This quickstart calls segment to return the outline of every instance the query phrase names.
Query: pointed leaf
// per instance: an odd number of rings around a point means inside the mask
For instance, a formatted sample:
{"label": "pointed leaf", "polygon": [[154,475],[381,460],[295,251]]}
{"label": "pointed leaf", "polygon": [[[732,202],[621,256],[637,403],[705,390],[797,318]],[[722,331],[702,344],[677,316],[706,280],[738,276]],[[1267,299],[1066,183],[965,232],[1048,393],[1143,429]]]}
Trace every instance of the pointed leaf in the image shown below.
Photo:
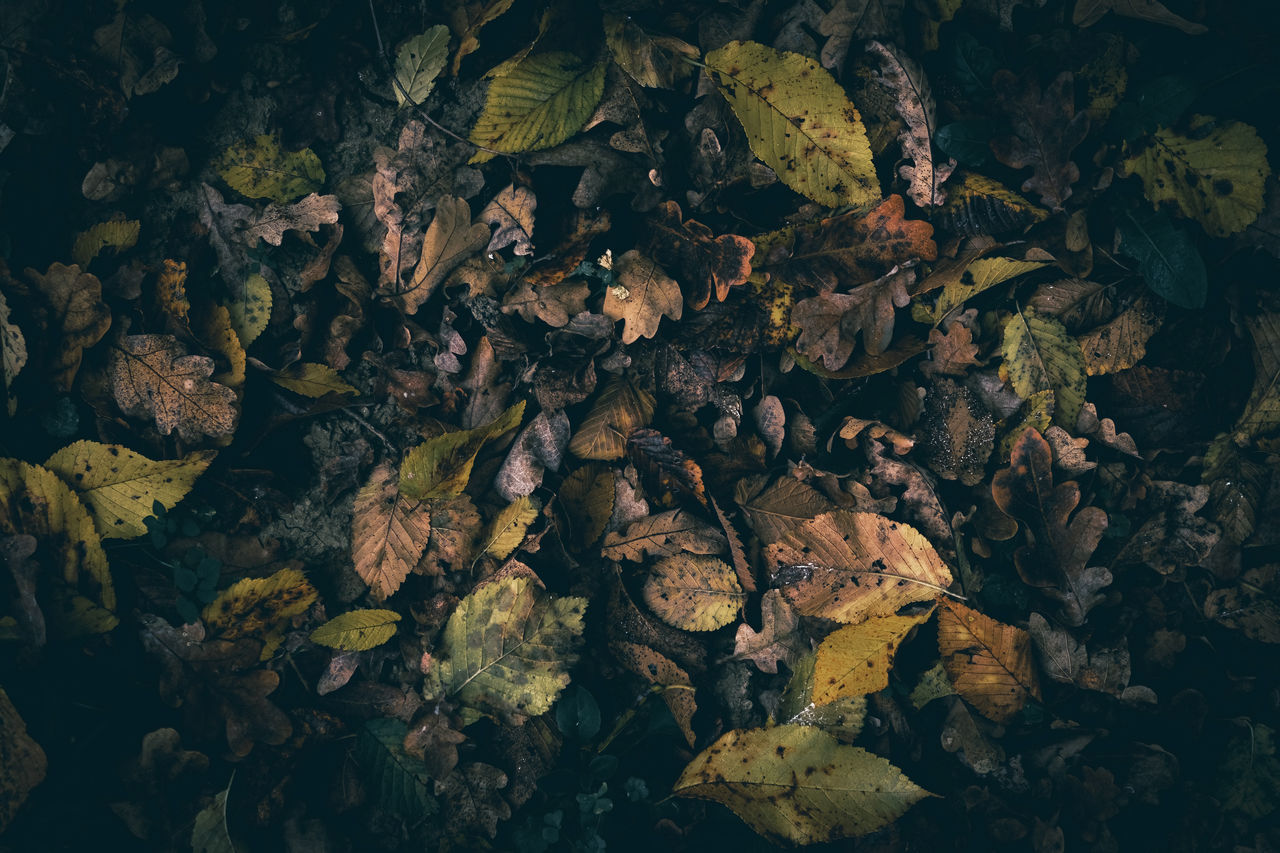
{"label": "pointed leaf", "polygon": [[398,474],[390,464],[384,463],[375,469],[366,485],[357,493],[353,508],[352,539],[352,555],[356,572],[370,587],[376,597],[385,599],[397,590],[417,564],[427,546],[431,530],[431,514],[427,502],[405,498],[398,488]]}
{"label": "pointed leaf", "polygon": [[569,443],[570,452],[582,459],[610,460],[622,458],[625,454],[627,437],[636,429],[646,426],[653,417],[656,403],[652,394],[636,385],[624,376],[611,381],[600,394],[587,416]]}
{"label": "pointed leaf", "polygon": [[529,496],[522,496],[502,509],[493,519],[488,529],[481,539],[482,553],[491,554],[499,560],[506,559],[523,540],[529,527],[537,517],[540,507],[538,500]]}
{"label": "pointed leaf", "polygon": [[724,553],[727,545],[725,538],[707,523],[683,510],[671,510],[642,518],[629,525],[625,532],[613,531],[606,535],[601,552],[609,560],[628,560],[642,563],[646,557],[667,557],[682,553],[705,555]]}
{"label": "pointed leaf", "polygon": [[1086,396],[1086,377],[1084,359],[1080,346],[1057,320],[1040,316],[1030,308],[1015,313],[1005,325],[1002,349],[1004,360],[1000,373],[1021,397],[1028,398],[1040,391],[1051,389],[1055,396],[1054,422],[1073,432]]}
{"label": "pointed leaf", "polygon": [[323,397],[327,394],[356,395],[359,391],[343,380],[337,372],[327,365],[301,362],[270,375],[271,382],[306,397],[316,399]]}
{"label": "pointed leaf", "polygon": [[1201,255],[1186,232],[1175,226],[1166,213],[1147,210],[1121,211],[1117,221],[1118,251],[1138,261],[1143,278],[1152,291],[1176,305],[1187,308],[1199,308],[1205,304],[1208,286],[1206,269]]}
{"label": "pointed leaf", "polygon": [[839,629],[826,637],[818,647],[814,667],[814,684],[810,700],[817,705],[823,705],[845,698],[873,693],[888,686],[894,654],[902,640],[917,626],[923,623],[932,615],[932,610],[908,616],[881,616]]}
{"label": "pointed leaf", "polygon": [[424,33],[408,40],[400,47],[397,53],[395,80],[393,86],[399,107],[403,107],[407,104],[420,105],[425,103],[433,88],[437,77],[443,68],[448,56],[449,30],[445,25],[437,25],[430,28]]}
{"label": "pointed leaf", "polygon": [[223,640],[235,640],[246,637],[263,640],[262,660],[269,658],[282,641],[290,620],[305,613],[318,597],[318,592],[297,568],[284,568],[265,578],[245,578],[227,588],[203,610],[201,616],[211,635]]}
{"label": "pointed leaf", "polygon": [[949,678],[956,691],[986,716],[998,722],[1010,722],[1030,699],[1040,700],[1040,691],[1036,667],[1031,650],[1031,636],[1025,631],[999,622],[959,603],[940,598],[938,634],[939,650]]}
{"label": "pointed leaf", "polygon": [[461,494],[468,482],[476,456],[485,444],[518,426],[523,416],[526,402],[522,401],[502,412],[495,420],[484,426],[440,435],[413,448],[405,455],[400,472],[400,492],[416,500],[449,497]]}
{"label": "pointed leaf", "polygon": [[404,741],[409,728],[403,721],[393,718],[377,718],[368,721],[361,730],[357,741],[356,752],[361,766],[370,782],[369,788],[382,808],[408,821],[419,822],[436,813],[440,808],[432,793],[431,776],[424,762],[404,751]]}
{"label": "pointed leaf", "polygon": [[375,609],[365,609],[346,612],[328,621],[313,631],[310,636],[312,642],[332,648],[348,651],[363,651],[374,648],[390,640],[396,631],[396,624],[402,616],[395,611]]}

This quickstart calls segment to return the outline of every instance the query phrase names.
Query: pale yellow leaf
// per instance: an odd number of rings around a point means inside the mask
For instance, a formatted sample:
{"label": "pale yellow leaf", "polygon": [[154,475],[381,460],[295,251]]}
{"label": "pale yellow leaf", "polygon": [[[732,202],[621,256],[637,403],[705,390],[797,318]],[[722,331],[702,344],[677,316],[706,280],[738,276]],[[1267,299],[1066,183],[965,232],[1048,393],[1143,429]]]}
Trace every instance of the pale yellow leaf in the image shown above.
{"label": "pale yellow leaf", "polygon": [[538,499],[528,496],[522,496],[505,507],[494,517],[481,540],[482,553],[492,555],[500,560],[507,558],[523,540],[529,527],[537,517],[540,507]]}
{"label": "pale yellow leaf", "polygon": [[661,560],[653,566],[644,586],[643,595],[647,604],[668,624],[686,631],[710,631],[730,624],[740,611],[746,599],[733,568],[723,561],[705,555],[679,554]]}
{"label": "pale yellow leaf", "polygon": [[396,624],[401,618],[400,614],[394,611],[378,609],[365,609],[346,612],[326,622],[311,633],[310,639],[317,644],[346,651],[363,651],[374,648],[390,640],[397,630]]}

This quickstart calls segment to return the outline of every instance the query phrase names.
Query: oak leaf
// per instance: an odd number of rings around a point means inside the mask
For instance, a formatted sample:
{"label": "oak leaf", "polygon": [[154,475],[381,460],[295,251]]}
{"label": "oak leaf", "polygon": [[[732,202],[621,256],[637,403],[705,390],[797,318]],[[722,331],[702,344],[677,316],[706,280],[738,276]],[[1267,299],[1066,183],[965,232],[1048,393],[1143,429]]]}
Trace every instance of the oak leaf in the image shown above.
{"label": "oak leaf", "polygon": [[526,323],[538,319],[555,328],[561,328],[568,324],[571,318],[586,310],[586,302],[590,289],[586,279],[567,279],[558,283],[537,287],[525,279],[518,283],[504,298],[502,308],[503,313],[517,313]]}
{"label": "oak leaf", "polygon": [[734,658],[752,660],[760,671],[772,674],[777,673],[777,665],[781,661],[794,671],[796,661],[808,651],[808,643],[802,635],[799,617],[777,588],[766,591],[761,601],[762,628],[758,633],[745,622],[739,625],[735,637]]}
{"label": "oak leaf", "polygon": [[[937,328],[931,329],[928,342],[930,346],[930,360],[921,363],[920,370],[928,377],[939,375],[964,376],[969,367],[978,365],[978,347],[973,341],[972,329],[958,319],[947,324],[945,333]],[[968,313],[972,315],[977,313],[971,309]]]}
{"label": "oak leaf", "polygon": [[353,507],[352,540],[352,555],[356,572],[370,587],[376,597],[384,599],[394,593],[417,565],[426,548],[432,531],[430,509],[427,502],[407,498],[400,493],[398,472],[388,463],[384,463],[374,470],[365,486],[357,493]]}
{"label": "oak leaf", "polygon": [[236,395],[232,390],[209,380],[215,365],[209,357],[186,354],[178,340],[170,335],[133,335],[124,337],[112,349],[108,365],[108,374],[117,404],[128,415],[154,418],[158,432],[167,436],[175,430],[184,441],[197,441],[203,436],[216,437],[233,433],[237,420]]}
{"label": "oak leaf", "polygon": [[1026,631],[999,622],[962,604],[944,598],[939,600],[938,645],[951,684],[959,694],[986,716],[998,722],[1009,723],[1031,699],[1040,700],[1039,682],[1032,654],[1031,637]]}
{"label": "oak leaf", "polygon": [[97,278],[74,265],[70,266],[54,263],[42,274],[28,267],[26,274],[41,294],[47,315],[46,325],[49,337],[55,344],[49,358],[51,378],[62,391],[69,391],[80,366],[83,352],[100,341],[111,325],[111,311],[102,300],[101,283]]}
{"label": "oak leaf", "polygon": [[511,808],[500,793],[508,784],[508,776],[495,766],[480,762],[470,762],[434,782],[433,789],[436,796],[443,804],[445,819],[444,828],[455,837],[466,837],[481,831],[490,838],[496,838],[498,823],[511,817]]}
{"label": "oak leaf", "polygon": [[996,157],[1004,164],[1015,169],[1034,167],[1034,173],[1022,186],[1023,192],[1039,192],[1043,203],[1055,212],[1060,211],[1072,191],[1070,186],[1080,178],[1079,168],[1070,159],[1072,150],[1083,141],[1089,131],[1090,121],[1088,112],[1076,112],[1073,100],[1073,74],[1064,71],[1042,92],[1033,69],[1020,78],[1008,70],[1000,70],[991,79],[998,106],[1009,115],[1014,135],[997,138],[991,144]]}
{"label": "oak leaf", "polygon": [[631,344],[641,337],[652,338],[656,335],[663,315],[677,321],[681,318],[684,300],[678,283],[656,263],[635,249],[631,249],[615,260],[613,268],[615,283],[607,288],[602,310],[605,315],[615,320],[625,320],[622,338],[623,344]]}
{"label": "oak leaf", "polygon": [[513,252],[517,256],[527,256],[533,254],[532,234],[537,200],[531,188],[510,184],[491,200],[480,213],[478,220],[492,227],[496,225],[485,252],[492,253],[514,244]]}
{"label": "oak leaf", "polygon": [[379,287],[378,293],[391,299],[407,314],[415,314],[454,269],[487,244],[490,238],[489,229],[481,222],[472,223],[470,207],[464,199],[447,195],[437,199],[435,215],[423,238],[417,264],[408,281]]}
{"label": "oak leaf", "polygon": [[643,589],[644,599],[663,621],[679,629],[690,631],[711,631],[722,627],[733,621],[745,602],[746,596],[738,583],[735,570],[719,559],[704,555],[679,554],[659,560],[651,569]]}
{"label": "oak leaf", "polygon": [[1073,15],[1073,23],[1081,27],[1088,27],[1095,23],[1109,12],[1114,12],[1119,15],[1173,27],[1189,35],[1201,35],[1209,30],[1204,25],[1192,22],[1172,12],[1158,0],[1077,0]]}
{"label": "oak leaf", "polygon": [[686,285],[685,297],[691,309],[700,310],[713,300],[723,302],[728,296],[731,288],[745,284],[751,273],[751,262],[756,247],[749,238],[730,234],[715,236],[711,229],[693,219],[684,220],[679,205],[672,200],[659,205],[650,221],[650,254],[660,263],[675,270]]}
{"label": "oak leaf", "polygon": [[884,353],[892,342],[896,308],[904,307],[911,301],[906,287],[914,280],[914,270],[893,271],[879,280],[858,286],[851,293],[823,293],[797,302],[791,312],[792,323],[802,331],[796,342],[796,350],[833,371],[842,368],[851,356],[859,333],[862,337],[863,347],[870,356]]}
{"label": "oak leaf", "polygon": [[4,293],[0,290],[0,388],[3,388],[11,417],[13,413],[14,404],[11,391],[14,381],[27,362],[29,355],[25,338],[19,326],[10,321],[10,310]]}

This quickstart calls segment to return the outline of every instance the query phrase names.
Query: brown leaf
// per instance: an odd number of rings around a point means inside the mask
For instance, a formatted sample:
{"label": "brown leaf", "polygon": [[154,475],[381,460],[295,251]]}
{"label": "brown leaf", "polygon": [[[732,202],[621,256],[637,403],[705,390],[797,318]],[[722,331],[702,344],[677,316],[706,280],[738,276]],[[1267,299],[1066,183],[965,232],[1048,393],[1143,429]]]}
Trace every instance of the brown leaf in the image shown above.
{"label": "brown leaf", "polygon": [[932,151],[932,140],[936,127],[936,106],[927,78],[917,62],[892,45],[871,40],[866,48],[876,59],[880,68],[880,82],[895,98],[895,107],[905,126],[898,138],[903,157],[912,160],[914,165],[899,166],[899,174],[910,183],[906,194],[918,206],[924,208],[940,205],[946,200],[946,193],[940,188],[957,166],[954,158],[945,163],[938,163]]}
{"label": "brown leaf", "polygon": [[1078,0],[1073,13],[1073,23],[1082,27],[1090,26],[1111,11],[1119,15],[1149,22],[1173,27],[1189,35],[1199,35],[1207,32],[1208,28],[1202,24],[1192,22],[1172,12],[1158,0]]}
{"label": "brown leaf", "polygon": [[756,592],[756,585],[754,573],[748,560],[739,535],[728,515],[721,509],[713,497],[709,496],[709,500],[724,533],[733,565],[738,576],[739,582],[747,592]]}
{"label": "brown leaf", "polygon": [[602,555],[607,559],[643,562],[646,557],[665,557],[683,553],[710,555],[725,553],[727,542],[721,534],[707,523],[683,510],[676,509],[643,518],[632,523],[623,534],[616,531],[607,533],[601,549]]}
{"label": "brown leaf", "polygon": [[706,497],[701,468],[682,451],[673,447],[670,439],[653,429],[636,429],[627,437],[626,450],[631,460],[655,482],[658,492],[677,491],[693,497],[705,506]]}
{"label": "brown leaf", "polygon": [[623,344],[631,344],[641,337],[652,338],[656,335],[663,315],[679,321],[683,310],[683,299],[679,284],[652,260],[633,248],[615,260],[613,268],[616,282],[606,290],[602,311],[607,316],[615,320],[621,319],[625,321],[622,337]]}
{"label": "brown leaf", "polygon": [[447,571],[469,570],[476,556],[477,542],[483,524],[481,518],[469,496],[463,494],[451,498],[426,502],[430,508],[431,537],[415,571],[429,575],[444,575]]}
{"label": "brown leaf", "polygon": [[1146,354],[1146,343],[1163,323],[1163,305],[1157,305],[1153,299],[1143,296],[1135,304],[1107,323],[1078,338],[1084,357],[1087,374],[1091,376],[1112,373],[1128,369],[1136,365]]}
{"label": "brown leaf", "polygon": [[986,464],[994,447],[995,425],[991,415],[978,396],[966,387],[948,379],[940,379],[933,384],[926,395],[918,433],[918,446],[926,464],[944,480],[957,480],[971,487],[985,480]]}
{"label": "brown leaf", "polygon": [[1162,575],[1169,575],[1178,570],[1202,564],[1221,537],[1219,526],[1197,514],[1210,499],[1210,486],[1202,484],[1194,486],[1170,481],[1153,481],[1147,488],[1147,495],[1141,507],[1148,517],[1124,545],[1116,559],[1117,564],[1144,563]]}
{"label": "brown leaf", "polygon": [[1064,71],[1042,93],[1037,77],[1038,71],[1032,68],[1020,78],[1007,70],[998,71],[991,80],[998,106],[1008,114],[1015,135],[994,139],[991,144],[996,157],[1004,164],[1015,169],[1034,167],[1034,173],[1022,186],[1023,192],[1040,192],[1041,202],[1056,212],[1061,210],[1080,174],[1077,165],[1070,160],[1071,151],[1084,140],[1089,131],[1090,121],[1088,112],[1076,112],[1073,100],[1073,74]]}
{"label": "brown leaf", "polygon": [[272,203],[260,212],[254,213],[240,233],[240,239],[252,249],[260,239],[274,246],[281,246],[286,231],[310,232],[317,231],[324,225],[335,225],[338,221],[339,202],[336,196],[312,193],[298,201],[287,205]]}
{"label": "brown leaf", "polygon": [[660,204],[650,222],[650,252],[658,262],[675,269],[685,283],[685,298],[692,309],[701,311],[713,298],[720,303],[728,297],[730,288],[744,284],[750,274],[755,246],[750,239],[736,235],[722,235],[716,238],[710,228],[692,219],[682,222],[682,211],[674,200]]}
{"label": "brown leaf", "polygon": [[[937,328],[931,329],[928,342],[931,346],[930,360],[921,363],[920,370],[927,377],[938,375],[964,376],[968,367],[980,365],[977,359],[978,347],[974,342],[971,328],[959,319],[953,319],[948,323],[945,334]],[[976,309],[970,309],[968,313],[972,313],[976,318]]]}
{"label": "brown leaf", "polygon": [[814,518],[837,507],[815,489],[797,478],[789,476],[780,477],[770,485],[767,475],[740,479],[735,488],[734,499],[747,514],[750,524],[759,538],[766,543],[775,542],[798,522]]}
{"label": "brown leaf", "polygon": [[662,689],[662,696],[691,748],[697,740],[691,726],[692,719],[697,709],[694,689],[688,673],[674,662],[653,648],[635,642],[616,642],[611,644],[611,650],[622,664],[646,681]]}
{"label": "brown leaf", "polygon": [[591,463],[577,469],[564,479],[560,488],[559,497],[569,518],[570,528],[567,535],[561,534],[572,551],[582,551],[596,542],[604,531],[613,513],[615,494],[614,472],[598,463]]}
{"label": "brown leaf", "polygon": [[79,267],[54,263],[42,274],[28,267],[26,274],[43,297],[44,308],[47,312],[46,331],[53,348],[49,357],[50,378],[62,391],[69,391],[81,363],[83,352],[101,340],[111,325],[111,311],[102,300],[101,283],[94,275],[81,271]]}
{"label": "brown leaf", "polygon": [[1119,695],[1128,686],[1131,674],[1130,656],[1125,639],[1121,637],[1117,646],[1094,645],[1091,649],[1061,626],[1051,623],[1038,613],[1032,613],[1029,618],[1029,631],[1039,653],[1043,670],[1050,678],[1061,683],[1074,684],[1082,688]]}
{"label": "brown leaf", "polygon": [[450,273],[471,255],[483,248],[489,241],[489,229],[482,223],[472,223],[469,204],[461,198],[445,195],[437,200],[435,215],[423,239],[418,263],[408,281],[380,287],[378,292],[394,300],[406,314],[414,314],[434,293],[436,289]]}
{"label": "brown leaf", "polygon": [[1015,564],[1024,582],[1041,590],[1045,595],[1058,603],[1063,621],[1074,626],[1083,624],[1090,609],[1103,599],[1102,589],[1111,583],[1112,576],[1105,568],[1086,565],[1108,525],[1107,513],[1097,507],[1086,507],[1071,515],[1080,500],[1080,490],[1075,480],[1053,485],[1051,448],[1038,431],[1028,428],[1013,447],[1010,468],[999,470],[992,480],[992,494],[999,508],[1026,525],[1034,544],[1025,544],[1015,553]]}
{"label": "brown leaf", "polygon": [[505,314],[518,313],[526,323],[538,319],[553,327],[558,328],[565,326],[573,316],[586,310],[586,300],[589,294],[589,285],[585,279],[571,279],[537,288],[527,280],[520,281],[503,299],[502,310]]}
{"label": "brown leaf", "polygon": [[1040,700],[1039,682],[1031,651],[1031,636],[1024,631],[999,622],[975,610],[945,598],[940,598],[938,632],[939,651],[950,679],[957,692],[986,716],[998,722],[1007,723],[1019,713],[1029,699]]}
{"label": "brown leaf", "polygon": [[889,485],[905,487],[899,499],[902,510],[907,520],[919,528],[942,554],[950,554],[954,548],[954,536],[947,512],[943,507],[932,482],[919,468],[908,461],[890,457],[883,445],[878,442],[868,442],[864,447],[866,457],[871,467],[869,472],[874,480]]}
{"label": "brown leaf", "polygon": [[772,674],[777,672],[777,663],[785,663],[793,672],[799,658],[809,651],[809,644],[801,631],[799,617],[778,589],[771,589],[766,592],[761,601],[762,627],[758,633],[745,622],[739,625],[735,638],[734,657],[751,659],[761,671]]}
{"label": "brown leaf", "polygon": [[467,740],[466,735],[451,728],[448,716],[435,711],[421,710],[409,726],[403,742],[404,751],[422,761],[431,777],[439,780],[449,776],[458,763],[457,746]]}
{"label": "brown leaf", "polygon": [[356,496],[353,508],[352,535],[352,557],[357,574],[369,585],[375,598],[384,599],[393,594],[417,565],[431,536],[431,516],[428,502],[409,499],[399,492],[399,472],[389,463],[384,462],[374,470],[366,484]]}
{"label": "brown leaf", "polygon": [[571,439],[569,446],[570,452],[582,459],[611,460],[621,458],[626,452],[628,436],[636,429],[646,426],[653,417],[656,404],[653,395],[624,376],[611,381],[600,394],[585,419]]}
{"label": "brown leaf", "polygon": [[611,217],[606,207],[593,211],[579,210],[575,211],[568,236],[549,253],[546,260],[538,261],[521,279],[535,289],[559,283],[572,273],[585,259],[593,240],[601,234],[608,233],[611,226]]}
{"label": "brown leaf", "polygon": [[513,253],[519,257],[533,254],[534,247],[531,241],[537,200],[531,189],[510,184],[500,192],[481,212],[478,219],[490,226],[496,226],[485,252],[492,253],[514,244]]}
{"label": "brown leaf", "polygon": [[792,323],[802,331],[796,343],[797,350],[816,362],[820,362],[829,370],[840,370],[852,354],[857,336],[861,331],[864,349],[872,356],[885,352],[892,340],[896,309],[911,302],[906,287],[914,278],[914,269],[891,273],[876,281],[861,285],[848,294],[824,293],[797,302],[791,313]]}
{"label": "brown leaf", "polygon": [[154,418],[160,435],[168,435],[176,429],[183,441],[197,441],[203,436],[216,437],[233,433],[237,420],[236,395],[232,390],[209,380],[214,370],[214,360],[203,356],[187,355],[175,337],[168,335],[134,335],[123,337],[111,351],[108,368],[112,391],[118,405],[128,415]]}
{"label": "brown leaf", "polygon": [[1246,636],[1257,641],[1272,644],[1280,643],[1280,565],[1270,564],[1265,566],[1248,570],[1241,577],[1237,585],[1212,591],[1205,599],[1203,610],[1205,616],[1229,628],[1241,631]]}
{"label": "brown leaf", "polygon": [[501,792],[507,785],[507,775],[496,767],[477,761],[462,766],[434,784],[434,794],[443,801],[446,827],[450,833],[463,835],[481,830],[490,838],[496,837],[498,823],[511,817],[511,807],[503,800]]}
{"label": "brown leaf", "polygon": [[3,688],[0,688],[0,832],[4,831],[23,804],[31,791],[44,780],[47,767],[47,759],[40,745],[27,732],[25,722]]}
{"label": "brown leaf", "polygon": [[1027,302],[1027,307],[1033,308],[1037,313],[1055,316],[1069,329],[1073,331],[1103,323],[1112,315],[1112,289],[1097,282],[1076,278],[1044,284],[1038,287]]}

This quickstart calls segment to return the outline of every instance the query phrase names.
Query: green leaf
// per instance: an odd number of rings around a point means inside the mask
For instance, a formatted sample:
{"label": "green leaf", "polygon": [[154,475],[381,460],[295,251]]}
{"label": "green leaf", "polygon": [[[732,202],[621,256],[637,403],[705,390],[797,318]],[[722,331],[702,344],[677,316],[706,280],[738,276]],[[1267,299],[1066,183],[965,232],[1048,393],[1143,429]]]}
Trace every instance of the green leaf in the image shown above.
{"label": "green leaf", "polygon": [[1040,391],[1053,389],[1055,403],[1054,422],[1073,433],[1085,400],[1086,376],[1083,355],[1079,345],[1055,318],[1038,316],[1032,308],[1016,312],[1005,325],[1002,348],[1004,362],[1000,370],[1016,392],[1025,399]]}
{"label": "green leaf", "polygon": [[[483,111],[470,135],[472,143],[500,152],[515,153],[552,147],[568,139],[581,129],[594,111],[604,91],[605,63],[588,64],[568,52],[551,52],[527,57],[508,73],[491,83]],[[487,162],[494,154],[481,150],[470,159],[471,164]]]}
{"label": "green leaf", "polygon": [[267,326],[271,317],[272,297],[270,283],[260,274],[255,273],[249,276],[244,284],[242,295],[227,305],[231,325],[240,340],[242,347],[246,348],[257,339]]}
{"label": "green leaf", "polygon": [[890,824],[921,799],[933,795],[918,786],[886,760],[863,749],[840,744],[835,738],[813,727],[787,725],[764,729],[728,731],[687,766],[673,787],[675,795],[712,800],[726,805],[760,834],[777,844],[809,844],[868,834]]}
{"label": "green leaf", "polygon": [[540,507],[538,500],[528,496],[522,496],[502,509],[494,518],[481,541],[483,545],[482,553],[491,554],[500,560],[506,559],[523,540],[527,529],[537,517]]}
{"label": "green leaf", "polygon": [[356,747],[356,755],[381,808],[411,824],[424,820],[437,812],[440,807],[431,792],[431,777],[425,762],[405,752],[403,744],[409,727],[402,721],[392,718],[379,718],[368,721],[360,733]]}
{"label": "green leaf", "polygon": [[880,201],[881,193],[867,135],[859,113],[830,73],[813,60],[799,54],[776,50],[755,42],[732,41],[706,56],[707,67],[743,126],[754,154],[773,169],[786,186],[829,208],[845,205],[866,206]]}
{"label": "green leaf", "polygon": [[313,631],[310,638],[313,642],[332,648],[348,651],[364,651],[386,643],[397,632],[396,624],[401,618],[400,614],[394,611],[379,609],[364,609],[344,613],[328,621]]}
{"label": "green leaf", "polygon": [[998,257],[977,259],[967,265],[956,279],[945,284],[932,312],[926,312],[929,321],[935,325],[942,321],[949,313],[973,297],[997,285],[1048,266],[1048,262],[1026,261],[1009,258]]}
{"label": "green leaf", "polygon": [[1165,128],[1156,132],[1151,144],[1124,162],[1120,172],[1125,175],[1137,174],[1142,180],[1146,197],[1155,204],[1170,203],[1185,216],[1196,219],[1210,235],[1225,237],[1243,230],[1256,220],[1264,208],[1265,181],[1270,174],[1266,146],[1252,126],[1237,122],[1217,122],[1212,116],[1193,116],[1187,136]]}
{"label": "green leaf", "polygon": [[352,395],[359,394],[358,390],[343,380],[336,371],[327,365],[302,362],[270,375],[271,382],[306,397],[316,399],[323,397],[327,394]]}
{"label": "green leaf", "polygon": [[191,840],[192,853],[234,853],[235,848],[229,834],[226,819],[226,800],[230,790],[230,786],[217,794],[212,802],[196,815],[192,829]]}
{"label": "green leaf", "polygon": [[440,435],[413,448],[405,455],[400,472],[400,494],[413,500],[453,497],[462,493],[468,482],[475,459],[485,443],[518,426],[523,416],[525,402],[521,401],[505,411],[492,422],[484,426]]}
{"label": "green leaf", "polygon": [[96,528],[103,538],[131,539],[146,534],[145,519],[154,515],[154,504],[158,502],[167,510],[177,505],[216,456],[216,451],[195,452],[181,459],[154,461],[123,446],[83,440],[67,446],[54,453],[45,463],[45,467],[54,472],[81,497],[93,515]]}
{"label": "green leaf", "polygon": [[415,105],[423,104],[431,93],[436,78],[444,66],[448,56],[449,29],[444,25],[435,25],[420,35],[407,40],[397,51],[395,90],[397,101],[400,107],[411,103]]}
{"label": "green leaf", "polygon": [[316,154],[308,148],[297,152],[282,152],[277,135],[258,135],[252,143],[242,141],[227,148],[214,164],[215,169],[231,188],[250,198],[265,198],[283,204],[291,202],[321,189],[325,179],[325,173]]}
{"label": "green leaf", "polygon": [[1185,231],[1174,226],[1169,216],[1161,212],[1147,210],[1121,211],[1116,224],[1119,236],[1118,251],[1138,261],[1142,276],[1153,292],[1178,306],[1191,309],[1203,307],[1207,296],[1207,274],[1202,257]]}
{"label": "green leaf", "polygon": [[444,658],[435,661],[427,677],[423,692],[430,701],[449,696],[464,706],[463,717],[468,725],[486,715],[502,721],[515,722],[547,712],[569,681],[568,671],[577,658],[587,600],[579,597],[557,597],[547,594],[532,576],[512,573],[481,584],[461,601],[449,620],[437,651]]}

